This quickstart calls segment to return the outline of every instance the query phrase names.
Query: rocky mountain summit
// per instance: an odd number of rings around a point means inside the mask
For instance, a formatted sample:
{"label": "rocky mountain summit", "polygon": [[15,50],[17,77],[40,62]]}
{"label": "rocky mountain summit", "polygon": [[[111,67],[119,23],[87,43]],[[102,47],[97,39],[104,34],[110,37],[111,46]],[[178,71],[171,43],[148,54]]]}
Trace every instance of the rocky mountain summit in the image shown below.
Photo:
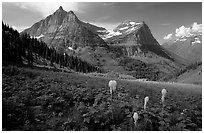
{"label": "rocky mountain summit", "polygon": [[98,27],[92,25],[88,23],[85,23],[79,20],[77,16],[75,15],[73,11],[69,11],[69,12],[64,11],[62,7],[59,7],[59,9],[55,11],[52,15],[50,15],[44,19],[34,24],[34,25],[27,29],[22,32],[23,33],[27,33],[34,37],[39,39],[45,42],[49,47],[53,47],[60,51],[64,52],[65,51],[75,49],[78,47],[93,46],[107,46],[103,39],[102,39],[95,33],[96,29],[100,29],[102,28]]}
{"label": "rocky mountain summit", "polygon": [[172,57],[171,53],[163,48],[157,41],[153,36],[148,26],[144,21],[140,22],[138,22],[129,20],[123,22],[113,29],[113,34],[110,35],[110,33],[103,37],[107,44],[112,45],[123,46],[125,51],[127,55],[132,57],[136,56],[145,57],[159,56],[172,60],[174,60],[174,57]]}

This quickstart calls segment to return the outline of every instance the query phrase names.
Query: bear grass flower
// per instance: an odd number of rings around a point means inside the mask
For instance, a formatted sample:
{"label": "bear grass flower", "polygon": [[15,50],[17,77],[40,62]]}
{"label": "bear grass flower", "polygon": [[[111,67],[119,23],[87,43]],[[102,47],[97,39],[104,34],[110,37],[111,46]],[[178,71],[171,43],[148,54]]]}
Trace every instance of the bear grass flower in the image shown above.
{"label": "bear grass flower", "polygon": [[148,96],[144,98],[144,110],[146,110],[146,106],[148,101],[149,101],[149,97]]}
{"label": "bear grass flower", "polygon": [[164,103],[167,92],[166,89],[162,89],[161,93],[162,93],[161,101],[162,103],[162,113],[164,110],[164,105],[165,107]]}
{"label": "bear grass flower", "polygon": [[138,119],[139,119],[139,116],[137,112],[136,111],[133,115],[134,122],[135,126],[136,127]]}
{"label": "bear grass flower", "polygon": [[109,84],[110,89],[111,99],[111,107],[112,117],[112,122],[114,117],[113,116],[113,104],[112,106],[113,102],[113,92],[116,91],[117,82],[114,80],[110,80],[108,86]]}
{"label": "bear grass flower", "polygon": [[167,92],[166,89],[162,89],[162,96],[161,100],[164,105],[164,102],[166,95]]}
{"label": "bear grass flower", "polygon": [[114,80],[110,80],[109,82],[110,92],[111,96],[115,90],[116,91],[117,82]]}

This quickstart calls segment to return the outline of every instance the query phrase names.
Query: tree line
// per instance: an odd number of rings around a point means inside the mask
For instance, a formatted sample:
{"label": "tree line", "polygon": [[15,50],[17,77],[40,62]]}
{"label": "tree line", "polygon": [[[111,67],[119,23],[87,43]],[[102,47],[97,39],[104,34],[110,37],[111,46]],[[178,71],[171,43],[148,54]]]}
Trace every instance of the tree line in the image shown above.
{"label": "tree line", "polygon": [[188,70],[193,70],[197,68],[198,68],[198,66],[202,65],[202,62],[201,61],[197,61],[195,62],[190,64],[183,69],[180,69],[179,72],[177,72],[176,76],[179,76],[186,72],[190,71]]}
{"label": "tree line", "polygon": [[47,46],[47,44],[42,41],[37,40],[36,38],[32,37],[28,34],[19,34],[19,32],[3,22],[2,23],[2,60],[5,60],[13,62],[21,63],[25,59],[27,60],[29,65],[33,65],[34,60],[37,60],[38,57],[41,57],[50,61],[51,66],[55,63],[60,65],[61,68],[61,66],[68,67],[73,70],[86,73],[87,72],[92,72],[94,71],[101,72],[101,69],[88,63],[89,62],[84,61],[78,57],[69,55],[66,53],[63,54],[58,52],[53,48]]}
{"label": "tree line", "polygon": [[167,81],[171,79],[176,78],[185,73],[185,72],[189,72],[190,70],[194,70],[198,68],[198,67],[202,65],[202,61],[197,61],[193,63],[192,63],[185,67],[174,71],[171,75],[166,76],[166,77],[162,80]]}

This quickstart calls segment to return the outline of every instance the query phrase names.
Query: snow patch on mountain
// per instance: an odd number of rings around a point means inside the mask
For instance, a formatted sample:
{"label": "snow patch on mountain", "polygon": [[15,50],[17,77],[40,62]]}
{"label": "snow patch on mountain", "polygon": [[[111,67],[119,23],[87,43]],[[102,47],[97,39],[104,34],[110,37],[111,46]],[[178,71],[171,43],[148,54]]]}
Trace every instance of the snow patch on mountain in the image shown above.
{"label": "snow patch on mountain", "polygon": [[130,21],[127,23],[126,24],[134,26],[141,24],[141,22],[138,22]]}
{"label": "snow patch on mountain", "polygon": [[135,25],[137,23],[135,22],[128,22],[132,25]]}
{"label": "snow patch on mountain", "polygon": [[137,29],[139,28],[137,27],[131,27],[133,28],[129,28],[126,32],[126,33],[130,33],[136,30]]}
{"label": "snow patch on mountain", "polygon": [[109,31],[107,30],[98,30],[95,32],[99,33],[103,33],[104,32],[105,33]]}
{"label": "snow patch on mountain", "polygon": [[200,44],[201,43],[200,39],[196,37],[197,38],[193,38],[195,39],[192,43],[193,45],[199,43]]}
{"label": "snow patch on mountain", "polygon": [[130,22],[130,24],[135,26],[136,25],[140,25],[142,23],[138,22]]}
{"label": "snow patch on mountain", "polygon": [[116,32],[109,30],[108,29],[108,34],[101,39],[106,39],[111,37],[121,35],[122,33],[118,31]]}
{"label": "snow patch on mountain", "polygon": [[103,40],[104,38],[104,40],[109,38],[115,36],[121,35],[122,33],[118,31],[116,32],[109,30],[100,30],[96,31],[99,33],[104,33],[99,35]]}
{"label": "snow patch on mountain", "polygon": [[44,35],[42,33],[41,35],[36,37],[34,35],[34,38],[39,39],[43,37]]}
{"label": "snow patch on mountain", "polygon": [[143,23],[142,22],[126,21],[118,25],[115,29],[111,30],[99,30],[96,32],[101,33],[105,33],[101,35],[99,35],[103,40],[104,38],[104,40],[112,37],[121,35],[128,34],[132,33],[132,32],[137,30],[141,27]]}
{"label": "snow patch on mountain", "polygon": [[127,25],[126,27],[121,28],[118,30],[123,30],[128,29]]}
{"label": "snow patch on mountain", "polygon": [[176,41],[180,41],[183,42],[187,40],[187,38],[179,38],[181,39],[177,39]]}

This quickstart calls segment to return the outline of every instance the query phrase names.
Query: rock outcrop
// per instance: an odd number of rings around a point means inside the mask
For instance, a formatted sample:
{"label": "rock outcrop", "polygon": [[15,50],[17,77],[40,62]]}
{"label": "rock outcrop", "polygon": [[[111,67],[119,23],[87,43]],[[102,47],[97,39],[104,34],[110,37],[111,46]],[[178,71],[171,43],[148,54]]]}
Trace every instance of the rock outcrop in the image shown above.
{"label": "rock outcrop", "polygon": [[171,57],[170,53],[163,48],[157,41],[153,36],[149,28],[145,22],[143,21],[144,22],[125,21],[116,27],[116,28],[112,31],[122,33],[116,36],[112,36],[105,41],[109,44],[119,45],[124,46],[127,55],[130,56],[148,56],[148,55],[152,56],[152,54],[155,54],[162,57],[172,60],[174,60],[175,59]]}
{"label": "rock outcrop", "polygon": [[59,9],[55,11],[52,15],[50,15],[44,19],[34,24],[34,25],[27,29],[22,32],[23,33],[27,33],[34,37],[35,37],[45,42],[48,46],[56,48],[58,51],[62,51],[63,52],[67,50],[72,48],[75,49],[79,47],[92,46],[90,47],[101,46],[107,46],[103,39],[100,38],[94,31],[98,28],[100,28],[84,22],[80,21],[73,11],[69,11],[69,12],[64,11],[62,7],[59,7]]}

